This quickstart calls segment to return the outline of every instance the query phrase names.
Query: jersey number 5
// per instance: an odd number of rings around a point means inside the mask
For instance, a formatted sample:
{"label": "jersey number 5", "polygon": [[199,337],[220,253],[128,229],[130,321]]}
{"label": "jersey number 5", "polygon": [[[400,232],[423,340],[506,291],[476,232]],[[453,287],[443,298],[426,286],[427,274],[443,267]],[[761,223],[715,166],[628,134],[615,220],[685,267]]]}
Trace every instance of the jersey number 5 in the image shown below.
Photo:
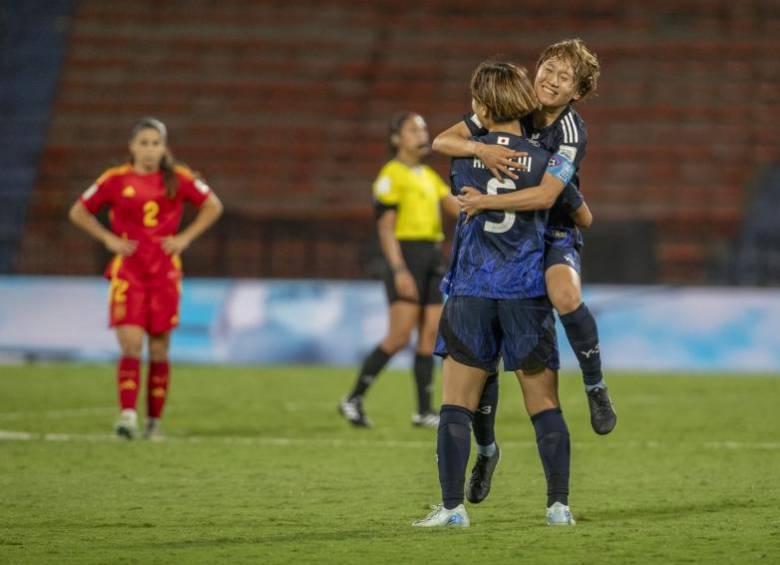
{"label": "jersey number 5", "polygon": [[144,214],[143,223],[145,227],[155,227],[158,223],[157,216],[159,212],[159,205],[154,201],[149,201],[144,204],[143,209]]}
{"label": "jersey number 5", "polygon": [[[515,221],[516,216],[515,212],[505,211],[503,220],[499,222],[486,221],[484,225],[484,230],[491,233],[500,234],[506,232],[511,229]],[[497,195],[499,188],[510,190],[516,190],[516,183],[511,179],[500,180],[493,178],[487,184],[487,193],[493,195]]]}

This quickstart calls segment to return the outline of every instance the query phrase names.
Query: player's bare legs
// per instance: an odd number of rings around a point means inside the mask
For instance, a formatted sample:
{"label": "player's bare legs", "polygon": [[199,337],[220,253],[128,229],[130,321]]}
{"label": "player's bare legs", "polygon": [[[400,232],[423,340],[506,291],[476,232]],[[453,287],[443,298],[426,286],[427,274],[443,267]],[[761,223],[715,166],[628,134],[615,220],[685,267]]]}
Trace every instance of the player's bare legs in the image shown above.
{"label": "player's bare legs", "polygon": [[171,331],[149,336],[148,344],[149,352],[149,365],[147,381],[147,419],[145,427],[145,437],[152,439],[160,438],[160,420],[168,394],[170,375],[170,366],[168,358],[168,353],[170,345]]}
{"label": "player's bare legs", "polygon": [[433,408],[432,403],[433,381],[433,372],[434,366],[433,355],[442,309],[442,304],[430,304],[423,307],[417,328],[418,338],[414,363],[414,373],[418,404],[418,410],[412,419],[413,425],[423,427],[434,428],[438,426],[439,419],[438,414]]}
{"label": "player's bare legs", "polygon": [[545,278],[548,296],[557,312],[566,331],[567,337],[581,367],[586,392],[588,396],[592,428],[599,434],[606,434],[612,431],[616,424],[616,416],[602,374],[597,325],[594,317],[582,300],[581,281],[577,270],[563,263],[551,265],[545,272]]}
{"label": "player's bare legs", "polygon": [[120,415],[115,428],[117,435],[127,439],[132,439],[136,433],[137,425],[137,417],[136,406],[137,398],[140,387],[140,359],[142,351],[145,332],[142,327],[133,325],[122,325],[116,327],[116,335],[122,355],[118,363],[117,372],[117,383],[120,408]]}
{"label": "player's bare legs", "polygon": [[406,346],[409,342],[412,332],[417,325],[421,314],[421,307],[417,303],[401,300],[397,300],[390,305],[389,312],[389,324],[388,331],[385,337],[379,344],[364,360],[358,376],[351,392],[339,405],[339,411],[349,422],[358,427],[370,427],[370,423],[363,409],[363,397],[392,356]]}
{"label": "player's bare legs", "polygon": [[551,525],[573,525],[574,521],[568,506],[570,457],[570,442],[569,433],[560,406],[558,395],[558,372],[548,369],[544,369],[531,375],[517,370],[516,374],[523,392],[525,406],[534,427],[538,449],[547,481],[547,522]]}

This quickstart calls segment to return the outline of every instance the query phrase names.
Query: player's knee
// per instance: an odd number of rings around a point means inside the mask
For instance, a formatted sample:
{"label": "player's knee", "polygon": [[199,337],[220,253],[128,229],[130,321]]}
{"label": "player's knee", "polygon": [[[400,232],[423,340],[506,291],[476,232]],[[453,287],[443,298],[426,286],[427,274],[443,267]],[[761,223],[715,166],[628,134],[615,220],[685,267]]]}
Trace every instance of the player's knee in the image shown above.
{"label": "player's knee", "polygon": [[126,339],[121,342],[120,346],[122,353],[124,357],[140,358],[142,353],[142,347],[143,343],[142,340],[132,339]]}
{"label": "player's knee", "polygon": [[151,339],[149,342],[149,356],[152,361],[163,361],[167,360],[168,354],[168,345],[167,341],[157,340]]}
{"label": "player's knee", "polygon": [[580,292],[574,287],[569,287],[567,288],[559,289],[550,293],[550,299],[553,305],[553,306],[560,315],[564,315],[574,311],[578,308],[582,301]]}
{"label": "player's knee", "polygon": [[382,343],[382,349],[386,352],[392,355],[398,352],[405,347],[409,343],[411,335],[407,333],[405,334],[398,333],[389,335]]}

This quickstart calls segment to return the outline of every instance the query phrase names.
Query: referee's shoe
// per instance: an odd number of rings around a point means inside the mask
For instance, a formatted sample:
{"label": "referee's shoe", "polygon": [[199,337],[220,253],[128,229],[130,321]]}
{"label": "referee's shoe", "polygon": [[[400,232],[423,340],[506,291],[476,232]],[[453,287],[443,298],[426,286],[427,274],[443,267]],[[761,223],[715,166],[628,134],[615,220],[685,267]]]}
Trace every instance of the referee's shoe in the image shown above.
{"label": "referee's shoe", "polygon": [[367,417],[363,408],[362,401],[362,397],[346,397],[339,403],[338,412],[354,426],[357,427],[370,428],[372,425],[370,421]]}

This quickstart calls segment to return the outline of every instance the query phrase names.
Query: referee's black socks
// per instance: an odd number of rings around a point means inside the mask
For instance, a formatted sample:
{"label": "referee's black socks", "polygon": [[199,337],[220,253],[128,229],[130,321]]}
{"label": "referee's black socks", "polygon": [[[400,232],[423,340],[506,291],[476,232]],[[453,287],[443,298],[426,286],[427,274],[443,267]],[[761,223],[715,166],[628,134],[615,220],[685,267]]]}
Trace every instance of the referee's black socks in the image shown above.
{"label": "referee's black socks", "polygon": [[414,359],[414,367],[413,369],[417,393],[418,405],[418,412],[420,415],[433,411],[431,403],[433,375],[433,370],[434,364],[432,355],[425,355],[417,353]]}
{"label": "referee's black socks", "polygon": [[357,379],[349,398],[353,399],[357,397],[362,397],[370,387],[378,374],[380,373],[392,356],[377,346],[365,359],[361,368]]}

